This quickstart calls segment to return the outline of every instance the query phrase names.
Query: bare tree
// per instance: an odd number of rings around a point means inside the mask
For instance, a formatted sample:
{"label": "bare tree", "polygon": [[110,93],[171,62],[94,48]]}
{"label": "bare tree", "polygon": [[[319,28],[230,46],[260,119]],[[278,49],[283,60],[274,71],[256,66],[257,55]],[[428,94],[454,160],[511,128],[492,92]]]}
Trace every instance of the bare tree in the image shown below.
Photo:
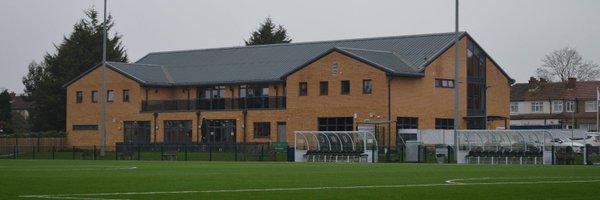
{"label": "bare tree", "polygon": [[570,78],[575,78],[579,81],[586,81],[595,80],[600,77],[600,66],[590,61],[584,61],[575,48],[565,47],[559,50],[556,50],[551,53],[546,55],[542,60],[543,64],[541,67],[537,68],[536,73],[539,78],[543,78],[552,82],[566,82]]}

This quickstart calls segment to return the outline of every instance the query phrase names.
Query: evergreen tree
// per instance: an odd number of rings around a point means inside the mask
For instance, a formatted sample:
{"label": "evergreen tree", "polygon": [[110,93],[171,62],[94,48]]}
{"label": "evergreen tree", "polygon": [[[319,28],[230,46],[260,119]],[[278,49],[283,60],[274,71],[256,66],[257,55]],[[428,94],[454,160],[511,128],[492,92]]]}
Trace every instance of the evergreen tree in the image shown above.
{"label": "evergreen tree", "polygon": [[272,23],[272,20],[269,16],[265,21],[265,22],[260,24],[260,27],[256,31],[252,32],[250,39],[245,41],[246,46],[257,45],[268,44],[285,43],[289,43],[293,40],[289,38],[289,37],[285,28],[281,25],[276,25]]}
{"label": "evergreen tree", "polygon": [[[59,46],[55,45],[56,53],[52,54],[48,53],[45,55],[42,63],[38,64],[34,62],[29,65],[29,73],[23,78],[23,82],[26,88],[25,91],[32,103],[29,111],[30,115],[29,119],[31,123],[33,131],[44,131],[51,130],[60,131],[65,130],[66,120],[66,91],[62,86],[66,83],[90,68],[101,63],[102,55],[103,27],[103,23],[98,21],[98,12],[92,8],[84,11],[86,18],[82,19],[74,25],[74,30],[68,37],[64,37],[63,41]],[[118,33],[111,37],[107,37],[107,60],[119,62],[128,62],[126,53],[120,41],[121,37]],[[112,16],[109,16],[107,20],[107,29],[109,30],[113,27]]]}
{"label": "evergreen tree", "polygon": [[6,89],[0,93],[0,128],[2,131],[0,133],[4,134],[8,133],[12,133],[11,123],[12,119],[11,106],[10,100],[11,102],[11,95]]}

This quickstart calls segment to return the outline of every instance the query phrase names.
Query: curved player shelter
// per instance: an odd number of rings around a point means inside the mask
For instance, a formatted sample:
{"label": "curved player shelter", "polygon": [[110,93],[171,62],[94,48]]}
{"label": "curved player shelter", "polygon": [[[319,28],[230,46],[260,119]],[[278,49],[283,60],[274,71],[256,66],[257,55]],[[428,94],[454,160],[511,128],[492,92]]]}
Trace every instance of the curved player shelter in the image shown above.
{"label": "curved player shelter", "polygon": [[526,164],[552,164],[552,153],[551,149],[553,136],[550,132],[543,130],[460,130],[458,132],[458,143],[459,147],[458,156],[458,163],[471,163]]}
{"label": "curved player shelter", "polygon": [[295,161],[298,162],[377,162],[377,141],[374,134],[368,131],[295,131],[294,142],[295,140]]}

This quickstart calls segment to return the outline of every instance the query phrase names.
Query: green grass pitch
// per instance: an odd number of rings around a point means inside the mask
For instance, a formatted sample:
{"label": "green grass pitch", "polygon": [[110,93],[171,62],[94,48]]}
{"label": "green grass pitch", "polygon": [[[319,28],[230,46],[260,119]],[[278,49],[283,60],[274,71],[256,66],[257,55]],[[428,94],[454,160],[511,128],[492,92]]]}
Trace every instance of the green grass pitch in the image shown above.
{"label": "green grass pitch", "polygon": [[288,199],[478,199],[600,199],[600,168],[596,166],[540,166],[486,165],[424,164],[409,164],[307,163],[269,162],[221,162],[135,161],[7,160],[0,160],[0,199],[88,199],[97,200],[120,199]]}

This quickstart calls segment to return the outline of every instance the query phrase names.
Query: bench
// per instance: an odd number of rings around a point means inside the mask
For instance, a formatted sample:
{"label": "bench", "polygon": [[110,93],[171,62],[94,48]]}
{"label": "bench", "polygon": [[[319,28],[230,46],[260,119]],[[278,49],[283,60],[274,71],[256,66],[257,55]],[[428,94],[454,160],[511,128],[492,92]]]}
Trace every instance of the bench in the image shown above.
{"label": "bench", "polygon": [[178,152],[176,151],[166,151],[162,152],[161,156],[161,160],[177,160],[177,158]]}

